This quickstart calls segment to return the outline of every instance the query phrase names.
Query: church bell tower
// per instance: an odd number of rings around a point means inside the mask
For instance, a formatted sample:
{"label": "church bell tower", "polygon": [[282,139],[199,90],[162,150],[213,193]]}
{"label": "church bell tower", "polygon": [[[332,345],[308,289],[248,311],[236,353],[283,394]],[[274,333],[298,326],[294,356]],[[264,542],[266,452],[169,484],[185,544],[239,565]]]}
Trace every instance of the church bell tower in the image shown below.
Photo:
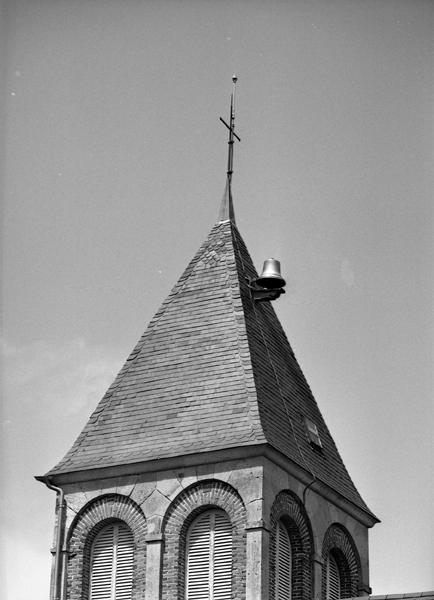
{"label": "church bell tower", "polygon": [[165,300],[65,457],[45,475],[36,478],[57,493],[55,536],[50,600],[312,600],[333,600],[369,595],[368,530],[378,521],[359,494],[346,469],[271,303],[285,291],[277,260],[268,261],[259,277],[236,225],[231,188],[235,134],[235,77],[228,123],[222,119],[230,134],[226,188],[218,220]]}

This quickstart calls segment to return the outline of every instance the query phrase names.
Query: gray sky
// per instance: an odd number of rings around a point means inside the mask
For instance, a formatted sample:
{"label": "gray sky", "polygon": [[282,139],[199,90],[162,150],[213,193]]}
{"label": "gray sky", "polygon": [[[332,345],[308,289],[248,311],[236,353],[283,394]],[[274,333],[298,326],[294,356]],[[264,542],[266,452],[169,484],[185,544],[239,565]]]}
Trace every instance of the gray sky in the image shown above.
{"label": "gray sky", "polygon": [[237,129],[242,141],[235,149],[234,199],[238,225],[258,268],[269,255],[280,258],[289,289],[275,307],[352,477],[367,503],[382,521],[370,534],[371,585],[375,594],[433,589],[432,482],[433,247],[432,172],[433,145],[432,42],[434,2],[413,0],[219,1],[10,0],[3,3],[1,49],[5,90],[2,112],[3,366],[2,438],[4,445],[1,528],[8,550],[5,562],[9,600],[47,600],[55,495],[32,478],[47,471],[68,449],[147,324],[216,220],[225,181],[227,132],[217,117],[227,117],[232,72],[238,72]]}

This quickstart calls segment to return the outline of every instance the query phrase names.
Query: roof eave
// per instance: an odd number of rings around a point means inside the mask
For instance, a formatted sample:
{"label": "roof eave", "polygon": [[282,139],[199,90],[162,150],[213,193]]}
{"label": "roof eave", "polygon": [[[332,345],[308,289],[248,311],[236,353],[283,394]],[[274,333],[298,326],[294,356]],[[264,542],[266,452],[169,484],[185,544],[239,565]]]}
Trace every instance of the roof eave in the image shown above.
{"label": "roof eave", "polygon": [[200,453],[186,454],[117,465],[97,467],[79,469],[54,473],[50,472],[43,476],[35,476],[37,480],[44,483],[48,477],[52,484],[61,487],[83,482],[137,475],[168,470],[174,470],[208,464],[212,464],[235,460],[257,458],[266,458],[296,478],[317,493],[351,516],[364,525],[370,528],[380,521],[374,514],[356,505],[319,479],[312,481],[312,475],[305,469],[301,467],[267,443],[254,443],[250,445],[238,446],[212,451]]}
{"label": "roof eave", "polygon": [[330,486],[317,478],[313,479],[312,473],[300,466],[277,450],[268,443],[265,449],[265,457],[282,468],[295,477],[307,485],[309,485],[309,489],[314,491],[352,516],[367,527],[372,527],[377,523],[382,522],[372,512],[357,505]]}

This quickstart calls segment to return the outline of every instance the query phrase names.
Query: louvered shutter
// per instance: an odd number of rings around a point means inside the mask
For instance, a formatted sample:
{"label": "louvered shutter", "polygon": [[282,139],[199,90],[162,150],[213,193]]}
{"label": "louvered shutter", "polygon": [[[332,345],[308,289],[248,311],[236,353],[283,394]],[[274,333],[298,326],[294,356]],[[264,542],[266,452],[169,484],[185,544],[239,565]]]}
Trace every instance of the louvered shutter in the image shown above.
{"label": "louvered shutter", "polygon": [[213,553],[213,591],[212,600],[225,600],[231,598],[232,557],[232,531],[231,524],[224,512],[214,512],[214,527],[213,532],[214,536]]}
{"label": "louvered shutter", "polygon": [[282,521],[279,521],[276,530],[276,538],[275,585],[275,600],[291,600],[291,590],[292,586],[291,582],[292,572],[292,554],[290,541],[288,532]]}
{"label": "louvered shutter", "polygon": [[341,594],[340,576],[338,566],[336,561],[332,554],[328,554],[327,563],[326,567],[327,571],[327,600],[337,600],[340,598]]}
{"label": "louvered shutter", "polygon": [[134,550],[133,545],[133,535],[129,528],[122,525],[118,525],[118,534],[116,542],[116,567],[115,590],[114,600],[130,600],[132,596],[133,568],[133,554]]}
{"label": "louvered shutter", "polygon": [[133,536],[129,528],[121,523],[112,523],[103,529],[98,535],[93,543],[91,559],[90,588],[90,600],[131,600],[132,594],[133,564]]}
{"label": "louvered shutter", "polygon": [[202,514],[191,525],[187,538],[186,587],[186,600],[231,600],[232,560],[232,532],[231,523],[223,511],[212,510]]}
{"label": "louvered shutter", "polygon": [[91,592],[90,596],[91,600],[110,600],[111,596],[113,561],[114,548],[113,539],[113,525],[103,529],[95,540],[92,552],[91,578]]}
{"label": "louvered shutter", "polygon": [[211,541],[210,537],[210,521],[211,513],[207,512],[194,521],[189,532],[187,547],[187,600],[209,600],[209,583],[210,575],[209,570]]}

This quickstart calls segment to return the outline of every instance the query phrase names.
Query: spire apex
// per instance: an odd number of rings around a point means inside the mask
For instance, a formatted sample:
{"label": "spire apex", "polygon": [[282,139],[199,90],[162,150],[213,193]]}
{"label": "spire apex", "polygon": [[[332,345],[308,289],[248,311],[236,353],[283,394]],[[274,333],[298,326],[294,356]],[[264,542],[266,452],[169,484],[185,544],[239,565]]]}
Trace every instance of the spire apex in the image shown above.
{"label": "spire apex", "polygon": [[232,76],[233,88],[231,95],[229,124],[225,122],[223,118],[220,117],[220,121],[226,126],[229,131],[228,148],[227,179],[219,216],[219,221],[232,220],[230,221],[235,222],[235,217],[234,213],[231,186],[233,170],[233,154],[234,138],[241,142],[241,140],[234,130],[235,124],[235,103],[236,85],[238,78],[235,74]]}

